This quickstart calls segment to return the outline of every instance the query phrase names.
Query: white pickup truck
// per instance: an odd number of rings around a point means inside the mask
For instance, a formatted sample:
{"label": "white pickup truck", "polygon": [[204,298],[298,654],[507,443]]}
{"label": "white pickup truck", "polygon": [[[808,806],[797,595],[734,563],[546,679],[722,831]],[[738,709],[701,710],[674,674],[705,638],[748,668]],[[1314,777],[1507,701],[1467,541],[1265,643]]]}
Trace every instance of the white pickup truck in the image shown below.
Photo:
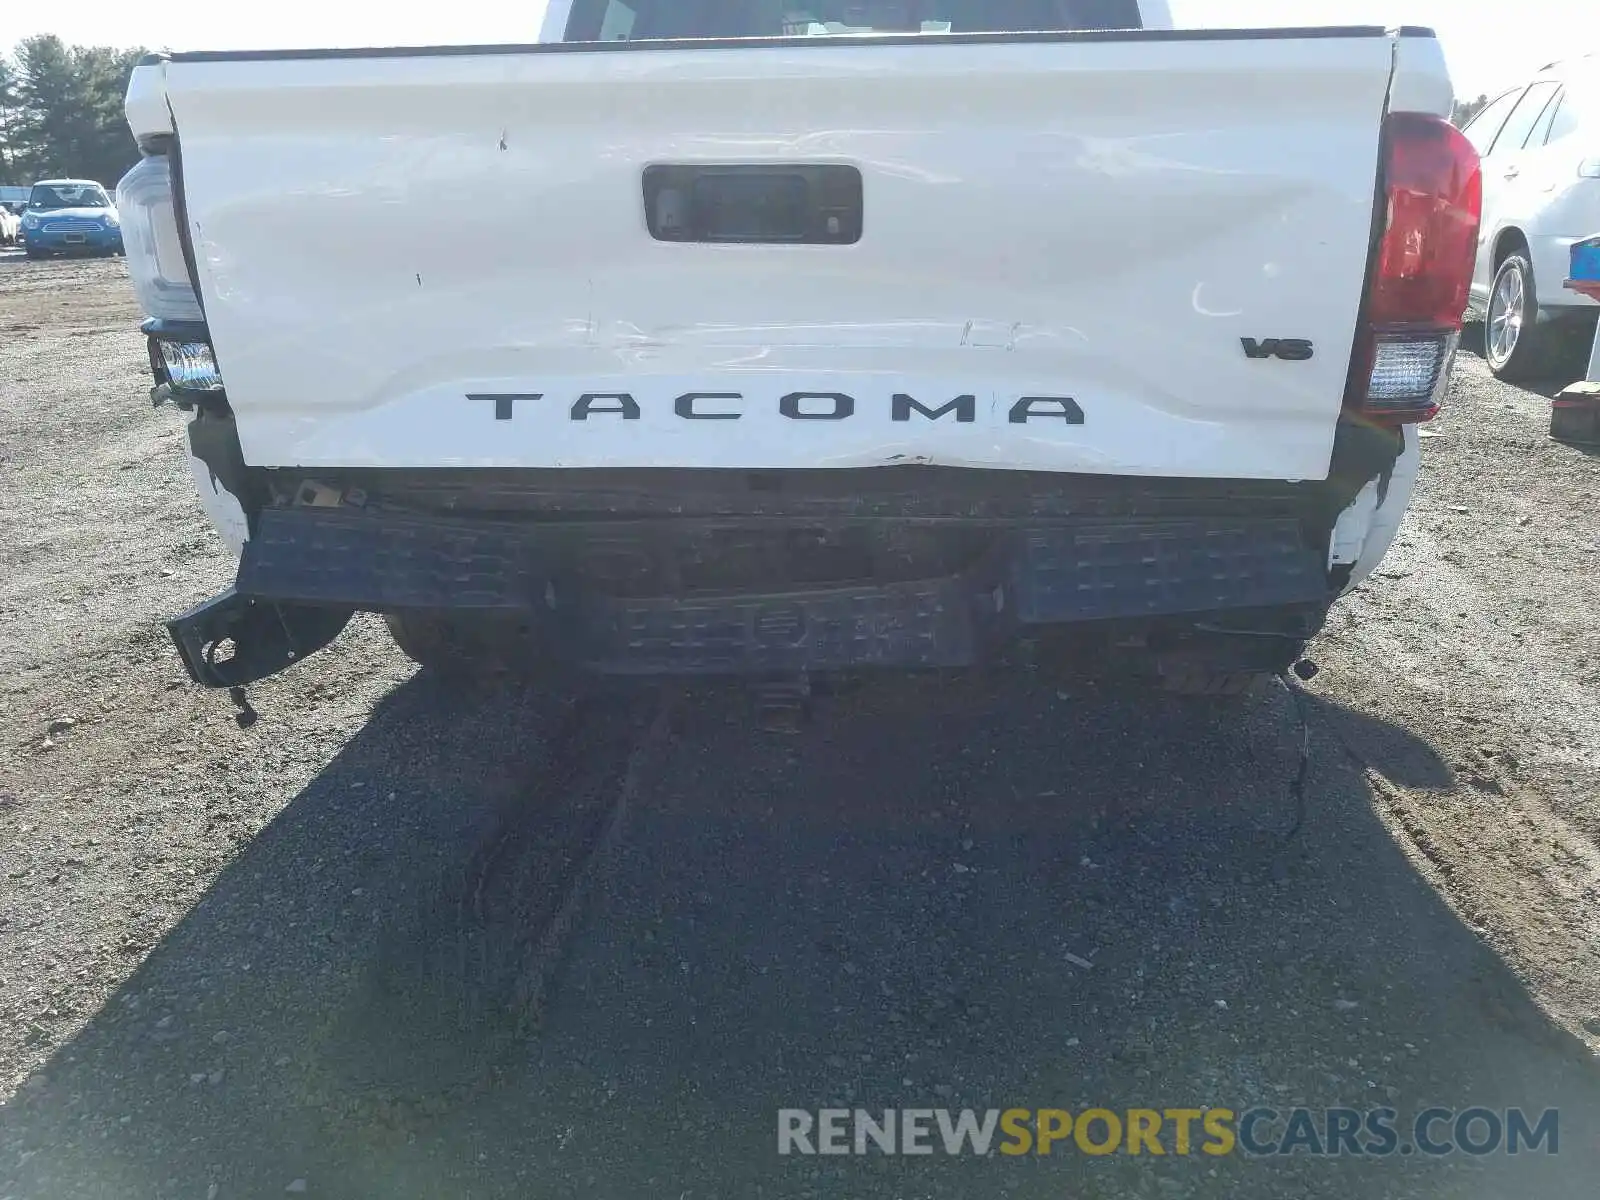
{"label": "white pickup truck", "polygon": [[131,79],[126,114],[146,156],[118,191],[130,269],[145,310],[157,395],[192,411],[189,440],[202,502],[240,559],[236,587],[170,622],[195,680],[233,686],[278,671],[332,640],[355,610],[383,613],[406,652],[441,671],[551,660],[611,675],[734,674],[786,685],[815,673],[969,665],[1017,638],[1063,629],[1126,654],[1128,667],[1180,690],[1228,691],[1294,662],[1336,598],[1373,570],[1393,538],[1419,468],[1416,426],[1439,410],[1465,309],[1482,194],[1476,152],[1446,121],[1453,95],[1439,44],[1426,29],[1145,29],[1136,0],[636,0],[556,0],[546,42],[508,46],[182,54],[148,58]]}

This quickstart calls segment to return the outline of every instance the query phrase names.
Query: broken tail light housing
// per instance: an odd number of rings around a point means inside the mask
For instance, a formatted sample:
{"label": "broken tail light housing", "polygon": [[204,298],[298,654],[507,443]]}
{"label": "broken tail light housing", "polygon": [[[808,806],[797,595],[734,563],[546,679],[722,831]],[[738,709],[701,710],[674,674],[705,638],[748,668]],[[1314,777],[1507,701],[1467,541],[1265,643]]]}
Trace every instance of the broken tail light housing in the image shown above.
{"label": "broken tail light housing", "polygon": [[138,301],[149,318],[144,324],[152,372],[157,384],[151,396],[158,403],[171,399],[185,409],[197,403],[225,404],[225,390],[185,248],[173,158],[178,147],[171,137],[140,143],[145,157],[120,180],[117,195],[123,223],[128,267]]}
{"label": "broken tail light housing", "polygon": [[1482,209],[1482,173],[1477,152],[1462,134],[1443,118],[1427,114],[1393,113],[1387,119],[1384,138],[1383,219],[1370,274],[1345,406],[1381,424],[1427,421],[1437,414],[1445,394],[1468,300]]}
{"label": "broken tail light housing", "polygon": [[171,165],[167,154],[148,154],[118,183],[117,208],[120,215],[127,265],[138,301],[147,316],[163,320],[202,321],[204,316],[184,256],[177,217]]}

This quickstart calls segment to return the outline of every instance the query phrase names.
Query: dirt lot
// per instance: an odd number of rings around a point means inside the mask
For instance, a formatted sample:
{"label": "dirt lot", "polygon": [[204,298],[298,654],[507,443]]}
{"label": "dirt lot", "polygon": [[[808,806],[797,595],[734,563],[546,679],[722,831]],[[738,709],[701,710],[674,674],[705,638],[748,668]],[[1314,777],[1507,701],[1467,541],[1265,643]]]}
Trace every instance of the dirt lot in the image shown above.
{"label": "dirt lot", "polygon": [[[1277,849],[1299,742],[1292,703],[1272,691],[1233,714],[1016,672],[874,689],[829,702],[796,738],[754,734],[733,698],[709,694],[690,706],[640,795],[534,1028],[516,1028],[449,977],[473,973],[446,898],[507,814],[547,790],[554,708],[538,696],[487,689],[462,696],[414,674],[372,622],[357,623],[327,653],[252,691],[260,722],[240,730],[225,697],[188,686],[159,621],[227,584],[232,566],[197,511],[182,454],[180,415],[150,408],[136,317],[120,262],[33,263],[0,255],[0,1199],[328,1196],[869,1197],[1572,1197],[1592,1195],[1600,1139],[1600,459],[1546,439],[1547,394],[1500,385],[1466,355],[1445,416],[1429,429],[1422,493],[1381,575],[1342,605],[1313,655],[1309,824],[1290,851]],[[1560,1155],[1339,1158],[801,1158],[776,1155],[775,1110],[825,1107],[1230,1107],[1561,1108]],[[552,811],[518,847],[533,887],[560,872],[565,817]]]}

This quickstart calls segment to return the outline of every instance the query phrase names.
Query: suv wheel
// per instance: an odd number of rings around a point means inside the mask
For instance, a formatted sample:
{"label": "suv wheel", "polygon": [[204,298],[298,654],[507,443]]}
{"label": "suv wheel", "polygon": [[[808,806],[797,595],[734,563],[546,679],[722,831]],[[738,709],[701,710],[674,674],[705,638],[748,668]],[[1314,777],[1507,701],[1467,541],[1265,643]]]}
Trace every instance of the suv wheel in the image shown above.
{"label": "suv wheel", "polygon": [[1498,378],[1512,382],[1535,378],[1548,371],[1545,353],[1546,334],[1539,324],[1539,307],[1533,267],[1524,253],[1513,253],[1500,265],[1490,291],[1485,322],[1485,358],[1492,373]]}

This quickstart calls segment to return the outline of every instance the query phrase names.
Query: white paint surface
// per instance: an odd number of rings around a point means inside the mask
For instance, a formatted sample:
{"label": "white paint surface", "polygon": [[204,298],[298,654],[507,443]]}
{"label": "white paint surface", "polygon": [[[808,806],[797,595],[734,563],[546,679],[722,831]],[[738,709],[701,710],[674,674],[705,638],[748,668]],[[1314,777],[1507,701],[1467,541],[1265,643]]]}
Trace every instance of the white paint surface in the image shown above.
{"label": "white paint surface", "polygon": [[[188,209],[206,307],[248,461],[257,465],[822,467],[900,462],[1169,476],[1318,479],[1326,473],[1364,276],[1378,135],[1395,45],[1385,38],[1173,42],[1136,38],[1102,43],[665,50],[169,64],[165,85],[183,141]],[[657,163],[845,163],[864,176],[866,234],[857,246],[685,245],[654,242],[645,227],[640,175]],[[935,405],[967,392],[979,397],[979,420],[890,422],[886,406],[896,390]],[[845,421],[785,421],[773,407],[784,393],[838,391],[857,399]],[[672,398],[686,391],[741,392],[747,409],[739,421],[676,420]],[[1086,421],[1010,423],[1003,414],[1023,395],[1073,396]],[[581,393],[629,391],[642,419],[571,421]],[[1313,362],[1247,359],[1244,338],[1312,338]],[[1443,64],[1430,41],[1405,61],[1409,89],[1431,96]],[[466,396],[481,393],[540,394],[508,422]]]}

